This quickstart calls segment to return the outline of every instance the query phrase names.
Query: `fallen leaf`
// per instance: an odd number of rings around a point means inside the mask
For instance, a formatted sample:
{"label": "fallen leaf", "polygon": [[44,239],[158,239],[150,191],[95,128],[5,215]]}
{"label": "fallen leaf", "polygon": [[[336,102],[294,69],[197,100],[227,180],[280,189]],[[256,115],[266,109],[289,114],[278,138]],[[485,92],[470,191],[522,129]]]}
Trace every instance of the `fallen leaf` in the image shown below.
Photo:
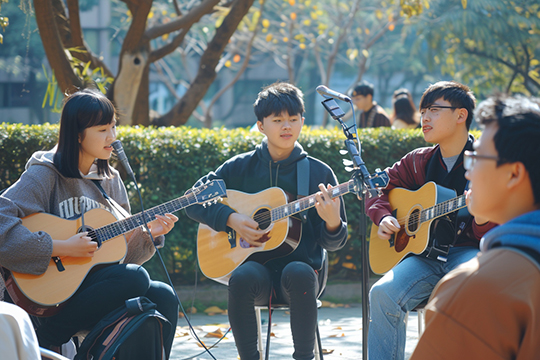
{"label": "fallen leaf", "polygon": [[223,310],[217,306],[211,306],[204,310],[205,313],[222,313],[225,311]]}
{"label": "fallen leaf", "polygon": [[340,326],[336,327],[332,330],[342,330],[342,327]]}
{"label": "fallen leaf", "polygon": [[346,335],[343,333],[339,334],[334,334],[329,336],[330,338],[339,337],[343,337]]}
{"label": "fallen leaf", "polygon": [[206,337],[213,337],[220,338],[224,335],[219,328],[215,330],[215,331],[207,333],[205,336]]}
{"label": "fallen leaf", "polygon": [[334,351],[334,349],[322,349],[323,356],[324,355],[332,354]]}
{"label": "fallen leaf", "polygon": [[175,333],[175,338],[184,337],[189,335],[189,332],[178,331],[178,329]]}

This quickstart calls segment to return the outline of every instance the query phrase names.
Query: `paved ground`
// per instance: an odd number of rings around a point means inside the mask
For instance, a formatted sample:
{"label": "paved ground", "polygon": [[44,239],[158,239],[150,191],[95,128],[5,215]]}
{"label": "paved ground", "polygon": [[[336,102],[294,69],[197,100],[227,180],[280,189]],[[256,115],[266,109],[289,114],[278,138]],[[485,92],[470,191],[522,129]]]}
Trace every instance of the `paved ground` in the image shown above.
{"label": "paved ground", "polygon": [[[357,360],[362,358],[362,319],[360,306],[330,308],[324,307],[319,309],[319,325],[322,343],[322,347],[331,353],[324,355],[324,359],[331,360]],[[270,359],[292,359],[293,347],[289,324],[289,315],[284,311],[275,311],[272,320],[272,331],[276,336],[271,338]],[[178,360],[195,359],[193,360],[212,359],[197,342],[188,330],[186,319],[180,319],[176,337],[173,346],[171,359]],[[193,314],[190,319],[198,337],[209,347],[219,339],[215,337],[208,337],[206,334],[218,331],[225,333],[229,327],[227,315],[218,315],[210,316],[206,314]],[[215,347],[210,350],[215,359],[238,359],[233,335],[230,333]],[[407,331],[406,358],[410,357],[418,339],[417,317],[416,313],[410,313]],[[263,322],[263,340],[266,341],[266,325],[269,313],[265,310],[262,314]]]}

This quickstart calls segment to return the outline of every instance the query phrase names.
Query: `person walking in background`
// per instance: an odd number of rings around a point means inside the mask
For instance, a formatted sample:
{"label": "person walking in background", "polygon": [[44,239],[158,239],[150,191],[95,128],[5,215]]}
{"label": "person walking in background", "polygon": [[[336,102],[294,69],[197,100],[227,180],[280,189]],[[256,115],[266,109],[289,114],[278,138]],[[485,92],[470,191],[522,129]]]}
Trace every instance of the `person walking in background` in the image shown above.
{"label": "person walking in background", "polygon": [[[373,100],[374,92],[374,88],[371,83],[364,81],[354,87],[350,95],[354,106],[360,111],[357,123],[358,128],[388,127],[392,126],[390,120],[384,109]],[[346,119],[347,115],[343,118]]]}
{"label": "person walking in background", "polygon": [[411,129],[420,127],[419,120],[419,115],[416,110],[412,97],[411,93],[406,89],[402,88],[395,91],[393,95],[393,114],[391,120],[393,129]]}
{"label": "person walking in background", "polygon": [[540,352],[540,197],[540,148],[537,143],[540,136],[540,99],[499,95],[486,100],[479,105],[477,119],[484,129],[480,138],[474,145],[475,151],[465,153],[466,178],[470,181],[470,189],[467,194],[468,209],[475,217],[500,223],[499,227],[488,232],[481,240],[479,255],[448,274],[438,283],[426,308],[426,327],[412,355],[411,360],[452,359],[506,359],[521,360],[538,359]]}

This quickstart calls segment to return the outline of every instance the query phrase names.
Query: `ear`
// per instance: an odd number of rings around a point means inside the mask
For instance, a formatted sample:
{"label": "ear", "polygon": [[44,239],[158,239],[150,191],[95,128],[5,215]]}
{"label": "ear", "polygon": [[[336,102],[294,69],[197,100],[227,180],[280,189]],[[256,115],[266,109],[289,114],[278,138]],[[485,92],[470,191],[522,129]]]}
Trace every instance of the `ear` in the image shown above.
{"label": "ear", "polygon": [[507,183],[507,189],[514,189],[517,187],[522,186],[526,183],[529,178],[529,174],[523,163],[519,162],[514,162],[516,163],[504,164],[510,166],[509,173],[509,179]]}
{"label": "ear", "polygon": [[459,108],[458,111],[458,118],[457,122],[458,124],[465,123],[467,123],[466,122],[468,115],[468,110],[464,108]]}
{"label": "ear", "polygon": [[302,126],[304,126],[305,118],[306,117],[303,117],[301,118]]}
{"label": "ear", "polygon": [[259,132],[262,132],[260,133],[264,134],[264,126],[263,122],[262,122],[258,120],[257,121],[257,125]]}

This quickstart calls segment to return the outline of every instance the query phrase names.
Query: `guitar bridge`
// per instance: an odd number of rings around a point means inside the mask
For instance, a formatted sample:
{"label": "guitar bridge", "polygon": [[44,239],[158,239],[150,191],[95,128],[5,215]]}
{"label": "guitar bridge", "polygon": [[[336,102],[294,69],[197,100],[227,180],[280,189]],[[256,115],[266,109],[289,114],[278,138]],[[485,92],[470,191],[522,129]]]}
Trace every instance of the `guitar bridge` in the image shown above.
{"label": "guitar bridge", "polygon": [[236,232],[234,229],[230,228],[227,232],[228,238],[228,240],[231,246],[231,249],[236,247]]}
{"label": "guitar bridge", "polygon": [[[396,247],[395,246],[395,239],[396,233],[392,234],[389,240],[389,246],[392,248]],[[397,208],[392,211],[392,216],[395,218],[397,215]]]}

